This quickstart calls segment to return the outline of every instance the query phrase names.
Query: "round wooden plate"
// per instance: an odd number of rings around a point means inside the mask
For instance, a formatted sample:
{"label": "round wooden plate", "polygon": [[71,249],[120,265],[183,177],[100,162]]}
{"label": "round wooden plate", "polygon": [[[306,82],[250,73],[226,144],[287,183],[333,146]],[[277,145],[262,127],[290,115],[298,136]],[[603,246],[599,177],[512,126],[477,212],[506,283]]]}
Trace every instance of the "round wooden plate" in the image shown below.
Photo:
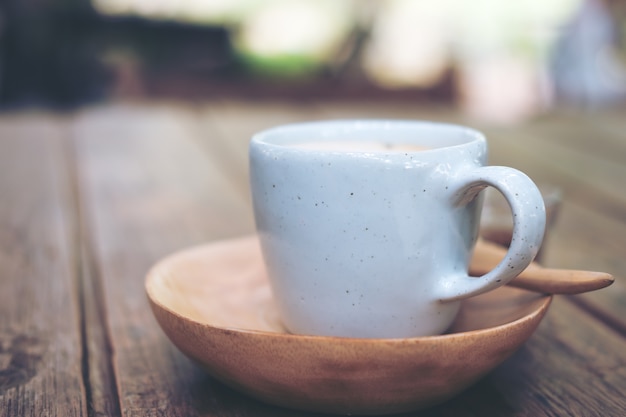
{"label": "round wooden plate", "polygon": [[159,262],[149,273],[146,280],[146,289],[155,317],[166,334],[180,350],[225,384],[263,401],[285,407],[318,412],[349,414],[390,414],[419,409],[445,401],[468,387],[506,359],[531,336],[548,309],[552,296],[506,287],[466,300],[456,321],[445,335],[402,339],[363,339],[294,335],[285,331],[275,308],[256,236],[217,242],[176,253]]}

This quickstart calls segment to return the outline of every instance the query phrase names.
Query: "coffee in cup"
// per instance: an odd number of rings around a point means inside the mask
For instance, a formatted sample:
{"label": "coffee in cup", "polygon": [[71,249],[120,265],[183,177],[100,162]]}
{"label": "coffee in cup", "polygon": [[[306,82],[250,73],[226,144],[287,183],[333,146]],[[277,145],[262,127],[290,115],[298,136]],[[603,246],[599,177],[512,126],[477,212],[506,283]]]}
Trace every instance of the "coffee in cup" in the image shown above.
{"label": "coffee in cup", "polygon": [[350,141],[344,140],[326,140],[322,141],[307,141],[288,145],[296,148],[320,151],[356,152],[416,152],[431,149],[427,147],[409,143],[398,143],[379,141],[366,141],[354,140]]}

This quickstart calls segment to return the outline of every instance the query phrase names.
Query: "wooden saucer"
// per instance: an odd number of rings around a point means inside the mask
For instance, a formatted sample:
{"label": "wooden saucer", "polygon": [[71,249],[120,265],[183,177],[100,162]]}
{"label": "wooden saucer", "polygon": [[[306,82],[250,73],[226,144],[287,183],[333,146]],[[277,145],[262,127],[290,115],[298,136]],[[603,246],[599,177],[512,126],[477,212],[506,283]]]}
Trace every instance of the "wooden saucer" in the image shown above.
{"label": "wooden saucer", "polygon": [[293,335],[283,328],[273,302],[256,235],[188,249],[170,256],[158,263],[147,275],[146,289],[154,315],[168,337],[183,353],[203,366],[211,375],[230,386],[260,400],[285,407],[310,411],[346,414],[390,414],[419,409],[445,401],[468,387],[511,355],[531,336],[548,309],[552,296],[506,287],[465,301],[458,318],[446,335],[403,339],[362,339]]}

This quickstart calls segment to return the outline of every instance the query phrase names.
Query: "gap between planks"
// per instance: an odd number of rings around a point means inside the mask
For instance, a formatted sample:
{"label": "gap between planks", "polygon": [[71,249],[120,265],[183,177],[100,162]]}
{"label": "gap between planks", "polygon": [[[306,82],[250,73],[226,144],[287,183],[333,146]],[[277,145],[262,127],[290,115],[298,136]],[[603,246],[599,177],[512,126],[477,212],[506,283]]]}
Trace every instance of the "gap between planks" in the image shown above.
{"label": "gap between planks", "polygon": [[102,415],[111,416],[121,416],[121,408],[113,356],[114,352],[112,346],[101,279],[95,260],[92,241],[88,232],[86,214],[82,193],[83,188],[79,168],[75,136],[71,133],[64,140],[64,155],[70,192],[70,202],[73,220],[73,236],[75,259],[77,297],[79,302],[82,361],[81,365],[87,406],[87,415],[90,417]]}

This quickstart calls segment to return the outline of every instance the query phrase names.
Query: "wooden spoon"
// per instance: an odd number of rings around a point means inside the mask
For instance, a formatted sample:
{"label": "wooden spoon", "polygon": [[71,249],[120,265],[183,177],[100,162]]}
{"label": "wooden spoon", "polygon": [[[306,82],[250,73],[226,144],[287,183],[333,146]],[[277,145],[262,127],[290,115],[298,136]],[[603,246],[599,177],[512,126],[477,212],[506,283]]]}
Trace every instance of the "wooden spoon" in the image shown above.
{"label": "wooden spoon", "polygon": [[[545,268],[534,262],[519,275],[507,284],[508,285],[533,291],[551,294],[577,294],[597,290],[611,285],[614,281],[614,277],[608,273],[588,271]],[[470,267],[470,274],[478,276],[486,273],[493,269],[504,257],[506,253],[506,248],[479,238]]]}

